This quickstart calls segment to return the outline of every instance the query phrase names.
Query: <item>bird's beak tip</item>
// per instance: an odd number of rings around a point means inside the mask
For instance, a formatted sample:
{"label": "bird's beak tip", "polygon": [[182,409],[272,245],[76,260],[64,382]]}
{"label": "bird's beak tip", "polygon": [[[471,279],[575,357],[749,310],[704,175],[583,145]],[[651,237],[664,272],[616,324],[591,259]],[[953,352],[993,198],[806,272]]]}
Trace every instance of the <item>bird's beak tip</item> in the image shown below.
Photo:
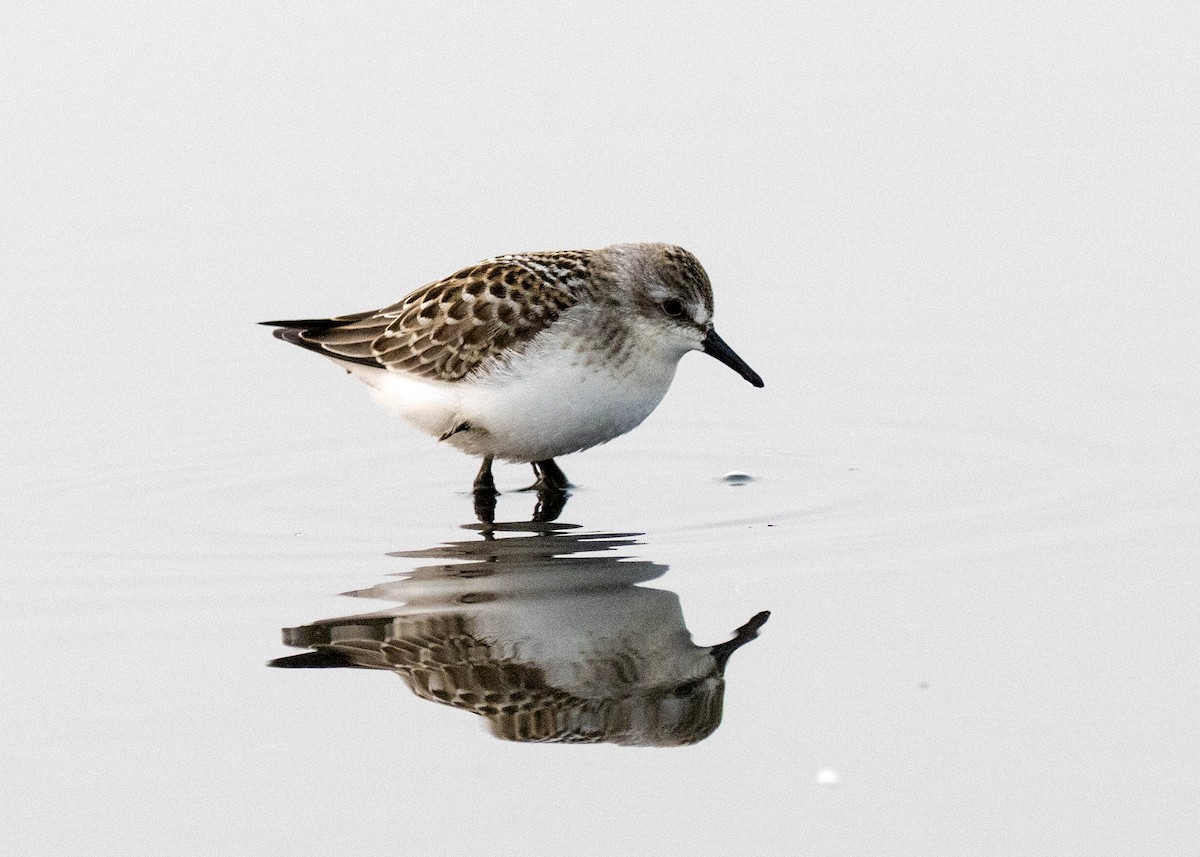
{"label": "bird's beak tip", "polygon": [[703,352],[715,358],[735,371],[753,386],[757,388],[762,388],[764,383],[761,377],[724,342],[715,330],[710,329],[704,339],[702,348]]}

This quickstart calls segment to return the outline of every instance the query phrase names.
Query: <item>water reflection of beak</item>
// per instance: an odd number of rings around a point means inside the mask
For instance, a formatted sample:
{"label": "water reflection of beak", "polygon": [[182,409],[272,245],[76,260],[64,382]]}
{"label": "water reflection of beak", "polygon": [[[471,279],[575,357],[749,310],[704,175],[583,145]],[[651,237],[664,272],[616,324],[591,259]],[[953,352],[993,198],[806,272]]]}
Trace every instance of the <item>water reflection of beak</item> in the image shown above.
{"label": "water reflection of beak", "polygon": [[723,363],[732,369],[754,386],[759,388],[763,387],[764,383],[760,376],[745,363],[724,341],[714,330],[710,329],[703,340],[702,351]]}
{"label": "water reflection of beak", "polygon": [[735,636],[729,641],[710,647],[711,656],[717,661],[718,669],[722,675],[726,665],[731,655],[739,648],[757,637],[759,629],[765,624],[770,615],[770,611],[762,611],[754,616],[746,623],[735,631]]}

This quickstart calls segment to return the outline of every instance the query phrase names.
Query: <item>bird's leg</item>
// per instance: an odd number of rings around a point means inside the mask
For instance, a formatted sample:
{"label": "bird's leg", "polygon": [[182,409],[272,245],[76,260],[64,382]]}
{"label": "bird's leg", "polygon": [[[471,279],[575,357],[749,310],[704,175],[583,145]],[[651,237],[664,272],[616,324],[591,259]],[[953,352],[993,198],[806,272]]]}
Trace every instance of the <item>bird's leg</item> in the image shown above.
{"label": "bird's leg", "polygon": [[531,463],[537,479],[536,483],[527,490],[545,491],[546,490],[564,492],[570,488],[570,484],[566,476],[553,459],[547,459]]}
{"label": "bird's leg", "polygon": [[538,499],[533,516],[533,522],[552,522],[558,518],[565,506],[569,493],[570,484],[565,474],[552,458],[530,463],[538,480],[526,490],[537,492]]}
{"label": "bird's leg", "polygon": [[473,491],[474,509],[478,520],[484,524],[492,524],[494,520],[497,493],[491,470],[493,456],[485,456],[480,469],[473,483]]}
{"label": "bird's leg", "polygon": [[546,488],[559,491],[565,491],[571,486],[565,474],[552,458],[537,463],[541,466],[541,478],[545,484]]}
{"label": "bird's leg", "polygon": [[484,457],[483,461],[473,483],[473,491],[477,494],[484,493],[494,495],[498,493],[496,490],[492,470],[493,456],[489,455]]}

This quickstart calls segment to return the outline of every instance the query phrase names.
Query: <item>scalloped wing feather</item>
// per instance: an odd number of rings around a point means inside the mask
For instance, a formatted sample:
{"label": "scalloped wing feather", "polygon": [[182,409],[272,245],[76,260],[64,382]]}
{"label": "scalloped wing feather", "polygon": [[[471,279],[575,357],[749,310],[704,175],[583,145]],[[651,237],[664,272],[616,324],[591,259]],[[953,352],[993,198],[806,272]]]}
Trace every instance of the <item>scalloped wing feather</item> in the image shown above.
{"label": "scalloped wing feather", "polygon": [[332,357],[435,380],[456,381],[468,375],[489,361],[517,352],[579,300],[580,291],[590,275],[590,254],[587,250],[503,256],[471,266],[417,290],[395,304],[375,312],[362,313],[296,326],[298,334],[287,339]]}

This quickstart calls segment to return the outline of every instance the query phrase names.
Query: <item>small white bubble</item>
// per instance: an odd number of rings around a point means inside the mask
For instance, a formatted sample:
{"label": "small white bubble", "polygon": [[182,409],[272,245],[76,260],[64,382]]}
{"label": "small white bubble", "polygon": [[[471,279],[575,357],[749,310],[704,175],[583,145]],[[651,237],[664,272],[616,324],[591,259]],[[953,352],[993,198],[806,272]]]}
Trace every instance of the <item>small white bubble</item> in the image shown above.
{"label": "small white bubble", "polygon": [[840,781],[839,774],[834,769],[826,767],[817,771],[815,775],[815,782],[819,785],[827,787],[832,787],[838,785]]}
{"label": "small white bubble", "polygon": [[731,471],[722,476],[722,481],[731,485],[743,485],[753,480],[753,477],[748,473],[737,471]]}

